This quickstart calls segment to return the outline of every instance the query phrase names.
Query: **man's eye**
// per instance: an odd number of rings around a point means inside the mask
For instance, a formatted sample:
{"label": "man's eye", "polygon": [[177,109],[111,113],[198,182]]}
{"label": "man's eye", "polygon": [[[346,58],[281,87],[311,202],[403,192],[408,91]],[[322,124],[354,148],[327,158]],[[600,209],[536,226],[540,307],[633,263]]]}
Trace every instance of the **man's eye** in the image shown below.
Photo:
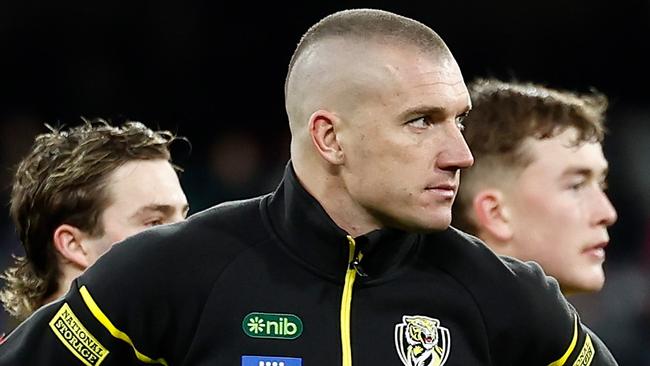
{"label": "man's eye", "polygon": [[599,186],[602,191],[606,191],[609,187],[608,186],[608,182],[606,178],[602,178],[598,183],[599,183]]}
{"label": "man's eye", "polygon": [[457,116],[455,120],[455,122],[457,126],[460,131],[464,131],[465,129],[464,121],[467,116],[469,115],[470,111],[471,110],[468,110],[463,113]]}
{"label": "man's eye", "polygon": [[421,117],[416,119],[415,119],[408,122],[408,124],[416,128],[426,128],[430,125],[429,120],[427,117]]}
{"label": "man's eye", "polygon": [[162,219],[153,219],[146,222],[145,221],[145,226],[150,227],[161,225],[164,223]]}
{"label": "man's eye", "polygon": [[463,125],[464,118],[465,120],[466,115],[457,116],[455,122],[457,127],[460,131],[464,131],[465,127],[464,123]]}
{"label": "man's eye", "polygon": [[576,181],[570,184],[569,188],[576,191],[581,189],[582,188],[586,185],[586,181],[584,180],[579,180],[581,181]]}

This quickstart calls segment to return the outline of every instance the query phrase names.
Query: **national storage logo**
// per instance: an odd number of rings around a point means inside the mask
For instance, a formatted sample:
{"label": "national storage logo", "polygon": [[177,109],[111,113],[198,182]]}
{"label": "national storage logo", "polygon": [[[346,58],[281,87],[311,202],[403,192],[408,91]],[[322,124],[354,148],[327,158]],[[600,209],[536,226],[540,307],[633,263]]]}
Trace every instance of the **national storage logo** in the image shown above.
{"label": "national storage logo", "polygon": [[302,321],[296,315],[271,313],[252,312],[243,318],[242,327],[245,334],[251,337],[258,338],[288,339],[289,340],[298,338],[302,334],[303,328]]}
{"label": "national storage logo", "polygon": [[63,344],[67,347],[69,351],[87,366],[99,366],[109,353],[109,352],[82,324],[78,318],[73,312],[68,303],[64,304],[51,320],[49,323],[50,328]]}

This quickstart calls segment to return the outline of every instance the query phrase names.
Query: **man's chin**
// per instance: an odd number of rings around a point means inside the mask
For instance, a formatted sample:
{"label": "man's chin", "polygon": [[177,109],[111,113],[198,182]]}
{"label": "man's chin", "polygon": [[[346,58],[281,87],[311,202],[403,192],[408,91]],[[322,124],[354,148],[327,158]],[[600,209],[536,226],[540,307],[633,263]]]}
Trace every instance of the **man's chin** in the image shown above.
{"label": "man's chin", "polygon": [[451,218],[447,219],[433,219],[429,221],[418,220],[414,220],[409,223],[404,223],[401,229],[406,231],[420,233],[427,233],[443,231],[449,227],[451,223]]}
{"label": "man's chin", "polygon": [[566,296],[578,294],[585,294],[597,292],[601,291],[604,286],[604,276],[598,278],[586,280],[579,283],[575,283],[567,285],[561,285],[561,290]]}

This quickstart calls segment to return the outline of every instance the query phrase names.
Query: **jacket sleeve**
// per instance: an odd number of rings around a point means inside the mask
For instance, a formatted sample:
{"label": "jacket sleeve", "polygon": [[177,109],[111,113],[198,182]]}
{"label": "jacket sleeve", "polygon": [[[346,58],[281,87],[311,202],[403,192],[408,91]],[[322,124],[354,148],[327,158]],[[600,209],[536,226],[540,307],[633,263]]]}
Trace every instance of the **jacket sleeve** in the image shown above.
{"label": "jacket sleeve", "polygon": [[541,268],[534,262],[523,263],[509,258],[502,258],[507,266],[512,270],[518,290],[515,294],[513,303],[517,308],[512,310],[523,325],[511,334],[526,346],[517,354],[517,359],[509,359],[516,364],[529,364],[555,366],[602,366],[617,365],[615,359],[601,340],[585,325],[581,322],[578,313],[562,294],[555,279],[545,275]]}
{"label": "jacket sleeve", "polygon": [[75,282],[65,297],[40,309],[11,333],[0,347],[0,365],[72,365],[101,366],[116,365],[137,365],[137,359],[153,361],[149,363],[167,365],[167,360],[152,353],[150,357],[145,353],[139,352],[128,334],[132,329],[119,330],[111,321],[111,314],[106,314],[94,300],[87,286],[80,286]]}
{"label": "jacket sleeve", "polygon": [[[168,293],[162,285],[158,268],[168,264],[166,249],[167,233],[152,231],[128,239],[116,245],[73,283],[64,297],[40,309],[12,332],[0,347],[0,366],[31,365],[109,366],[114,365],[133,365],[145,363],[165,365],[169,364],[168,351],[163,342],[167,327],[175,329],[169,316],[172,301],[165,298]],[[150,246],[159,247],[161,251],[147,252]]]}
{"label": "jacket sleeve", "polygon": [[190,245],[188,235],[183,225],[169,225],[144,232],[117,244],[74,282],[65,296],[39,310],[12,332],[0,347],[0,366],[33,365],[105,366],[122,365],[178,365],[187,351],[198,323],[214,274],[208,260],[216,257]]}
{"label": "jacket sleeve", "polygon": [[565,346],[566,349],[563,355],[548,365],[552,366],[570,365],[579,366],[595,366],[618,365],[610,352],[601,340],[589,329],[585,325],[581,324],[576,313],[574,329],[572,333],[571,340],[568,344],[565,342],[559,346]]}

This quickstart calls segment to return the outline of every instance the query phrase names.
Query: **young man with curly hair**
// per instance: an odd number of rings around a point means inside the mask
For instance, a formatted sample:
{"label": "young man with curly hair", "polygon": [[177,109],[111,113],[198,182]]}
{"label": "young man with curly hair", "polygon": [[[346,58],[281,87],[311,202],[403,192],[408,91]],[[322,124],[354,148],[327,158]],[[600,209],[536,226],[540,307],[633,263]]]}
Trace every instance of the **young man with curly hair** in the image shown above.
{"label": "young man with curly hair", "polygon": [[187,215],[188,204],[171,159],[169,147],[177,138],[168,131],[154,131],[139,122],[127,122],[120,126],[113,126],[101,120],[66,129],[50,128],[50,132],[38,135],[29,153],[19,164],[13,180],[10,212],[27,256],[15,258],[15,264],[4,273],[5,286],[0,293],[0,298],[6,310],[20,322],[40,307],[66,293],[72,281],[91,265],[115,243],[152,226],[180,221]]}

